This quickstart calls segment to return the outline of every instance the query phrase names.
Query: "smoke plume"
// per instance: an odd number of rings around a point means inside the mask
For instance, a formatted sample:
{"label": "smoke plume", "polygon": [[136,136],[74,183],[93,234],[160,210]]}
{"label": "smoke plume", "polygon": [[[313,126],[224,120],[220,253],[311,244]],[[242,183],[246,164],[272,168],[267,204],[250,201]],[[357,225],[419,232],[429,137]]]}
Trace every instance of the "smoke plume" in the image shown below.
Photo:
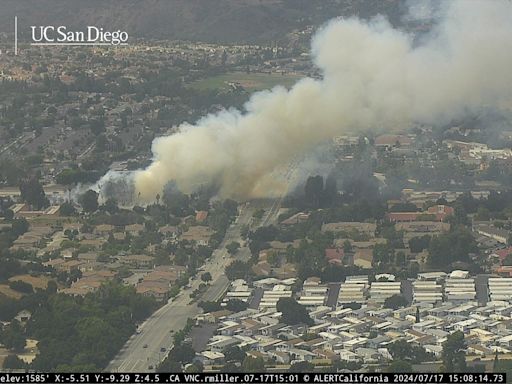
{"label": "smoke plume", "polygon": [[317,33],[312,42],[312,58],[322,73],[322,80],[304,78],[289,90],[279,87],[254,94],[245,106],[245,111],[229,110],[206,116],[194,125],[183,124],[175,135],[155,139],[152,146],[154,158],[152,165],[133,174],[136,192],[141,201],[153,201],[169,181],[175,181],[181,190],[189,192],[204,184],[216,184],[222,197],[247,198],[271,196],[281,192],[286,182],[273,173],[301,154],[309,152],[321,143],[337,135],[361,131],[406,129],[413,123],[437,124],[485,109],[510,109],[512,98],[512,1],[468,1],[444,1],[443,15],[426,38],[416,45],[410,34],[394,28],[382,16],[367,22],[353,18],[332,20]]}

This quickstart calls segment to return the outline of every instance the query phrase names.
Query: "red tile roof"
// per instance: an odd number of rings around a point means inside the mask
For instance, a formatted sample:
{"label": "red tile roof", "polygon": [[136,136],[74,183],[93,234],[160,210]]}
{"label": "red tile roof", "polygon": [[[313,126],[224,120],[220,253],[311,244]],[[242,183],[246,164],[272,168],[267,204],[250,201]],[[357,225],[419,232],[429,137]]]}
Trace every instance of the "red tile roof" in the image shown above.
{"label": "red tile roof", "polygon": [[508,248],[497,250],[492,253],[496,255],[499,257],[501,263],[502,262],[503,262],[506,257],[511,254],[512,254],[512,247],[508,247]]}
{"label": "red tile roof", "polygon": [[501,266],[494,271],[497,273],[503,276],[512,277],[512,266]]}
{"label": "red tile roof", "polygon": [[427,212],[392,212],[387,214],[387,218],[391,221],[398,222],[411,222],[417,220],[418,216],[423,215],[434,215],[437,221],[445,221],[446,218],[454,213],[454,209],[452,207],[443,205],[436,205],[428,208]]}
{"label": "red tile roof", "polygon": [[196,221],[198,222],[202,222],[207,219],[208,213],[207,211],[206,211],[198,211],[196,214]]}
{"label": "red tile roof", "polygon": [[342,260],[344,256],[344,250],[341,248],[327,248],[329,249],[325,249],[325,255],[328,260],[328,261],[335,260]]}
{"label": "red tile roof", "polygon": [[390,221],[401,222],[405,222],[416,221],[416,220],[420,213],[418,212],[392,212],[387,214],[387,216]]}

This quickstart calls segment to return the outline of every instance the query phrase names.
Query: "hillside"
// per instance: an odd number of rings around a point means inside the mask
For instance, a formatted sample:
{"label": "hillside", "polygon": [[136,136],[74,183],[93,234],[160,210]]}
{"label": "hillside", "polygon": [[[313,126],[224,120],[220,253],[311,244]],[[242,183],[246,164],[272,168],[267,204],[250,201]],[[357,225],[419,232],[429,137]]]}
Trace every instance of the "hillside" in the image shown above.
{"label": "hillside", "polygon": [[104,26],[111,30],[120,29],[126,30],[133,37],[164,39],[181,39],[231,43],[236,42],[260,42],[280,39],[288,33],[308,25],[317,26],[334,17],[356,15],[367,18],[379,13],[386,15],[396,24],[403,9],[403,1],[395,0],[121,0],[25,0],[3,0],[0,16],[0,32],[12,32],[14,14],[19,18],[20,31],[27,33],[29,25],[64,25],[75,28],[82,28],[87,25]]}

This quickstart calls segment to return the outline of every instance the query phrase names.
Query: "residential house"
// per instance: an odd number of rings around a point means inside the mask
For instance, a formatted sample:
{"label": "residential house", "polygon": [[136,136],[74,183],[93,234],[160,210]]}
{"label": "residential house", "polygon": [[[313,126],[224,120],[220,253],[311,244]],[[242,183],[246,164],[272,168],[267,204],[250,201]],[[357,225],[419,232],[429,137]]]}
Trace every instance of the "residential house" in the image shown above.
{"label": "residential house", "polygon": [[209,227],[205,226],[191,226],[188,230],[181,235],[181,239],[189,241],[199,245],[208,246],[210,239],[213,234],[213,232]]}

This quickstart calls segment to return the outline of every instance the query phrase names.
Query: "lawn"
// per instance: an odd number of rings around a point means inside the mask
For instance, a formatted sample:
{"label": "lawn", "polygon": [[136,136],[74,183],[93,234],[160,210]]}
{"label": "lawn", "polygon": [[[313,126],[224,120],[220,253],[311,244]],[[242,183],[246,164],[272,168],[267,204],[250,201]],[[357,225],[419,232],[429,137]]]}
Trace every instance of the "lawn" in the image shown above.
{"label": "lawn", "polygon": [[297,82],[302,76],[291,74],[282,74],[272,73],[273,74],[258,73],[234,72],[226,74],[214,76],[196,81],[191,86],[197,89],[214,89],[223,88],[228,89],[229,87],[228,83],[235,82],[243,86],[247,91],[252,92],[271,88],[277,85],[281,85],[289,88]]}

